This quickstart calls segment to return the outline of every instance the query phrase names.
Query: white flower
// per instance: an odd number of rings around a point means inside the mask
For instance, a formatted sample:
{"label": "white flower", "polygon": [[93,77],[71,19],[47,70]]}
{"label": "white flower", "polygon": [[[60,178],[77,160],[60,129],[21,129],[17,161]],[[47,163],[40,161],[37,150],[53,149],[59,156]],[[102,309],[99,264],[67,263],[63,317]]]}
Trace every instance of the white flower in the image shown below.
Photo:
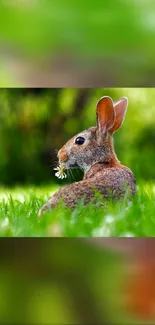
{"label": "white flower", "polygon": [[57,167],[53,169],[57,171],[55,174],[55,176],[59,178],[59,179],[63,179],[68,177],[67,176],[64,172],[64,170],[67,168],[65,167],[60,165]]}

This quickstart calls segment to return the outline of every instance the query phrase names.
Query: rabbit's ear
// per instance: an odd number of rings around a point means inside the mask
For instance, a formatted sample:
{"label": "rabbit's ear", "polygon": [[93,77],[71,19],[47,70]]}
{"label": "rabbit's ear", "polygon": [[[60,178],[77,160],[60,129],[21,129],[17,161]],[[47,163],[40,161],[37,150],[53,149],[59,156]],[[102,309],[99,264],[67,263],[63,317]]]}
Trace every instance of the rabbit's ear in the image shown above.
{"label": "rabbit's ear", "polygon": [[113,102],[111,98],[107,96],[104,96],[98,101],[97,106],[96,113],[97,111],[97,126],[99,134],[105,134],[113,125],[115,121],[115,116],[116,114],[114,109]]}
{"label": "rabbit's ear", "polygon": [[110,130],[111,133],[115,132],[118,128],[119,129],[122,124],[124,120],[125,115],[127,110],[128,103],[128,99],[125,97],[124,97],[119,100],[115,102],[114,103],[114,107],[116,114],[116,116],[114,124]]}

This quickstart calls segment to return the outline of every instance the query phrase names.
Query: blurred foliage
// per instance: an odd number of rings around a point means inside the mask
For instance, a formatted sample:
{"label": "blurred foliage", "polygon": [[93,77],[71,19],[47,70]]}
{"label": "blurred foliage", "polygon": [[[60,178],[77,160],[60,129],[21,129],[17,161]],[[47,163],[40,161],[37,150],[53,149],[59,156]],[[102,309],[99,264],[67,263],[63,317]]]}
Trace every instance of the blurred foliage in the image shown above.
{"label": "blurred foliage", "polygon": [[[14,43],[27,51],[31,54],[35,53],[39,55],[48,51],[58,48],[67,41],[67,45],[74,49],[75,54],[77,50],[90,56],[95,54],[99,55],[99,52],[105,50],[105,44],[107,53],[115,47],[116,52],[120,51],[120,47],[123,42],[128,49],[134,43],[137,49],[143,40],[143,34],[140,28],[140,24],[136,18],[137,9],[133,2],[128,2],[124,3],[118,0],[114,0],[111,7],[111,2],[105,3],[101,0],[97,0],[96,3],[90,1],[89,6],[81,0],[71,2],[67,0],[65,1],[60,0],[54,3],[46,0],[40,1],[14,1],[7,0],[1,2],[1,31],[6,39]],[[116,28],[117,39],[113,37],[113,43],[110,38],[112,28]],[[7,23],[8,19],[13,27],[10,29]],[[104,30],[104,42],[99,41],[103,38],[103,28]],[[38,26],[41,26],[39,34],[38,31]],[[129,37],[124,39],[126,33]],[[146,36],[145,40],[148,44],[148,39]],[[123,26],[123,34],[121,31]],[[137,44],[137,36],[139,40]],[[84,13],[85,9],[87,14]],[[21,28],[19,31],[19,25]]]}
{"label": "blurred foliage", "polygon": [[[125,258],[111,249],[105,247],[104,244],[100,247],[86,240],[65,239],[49,239],[39,240],[21,238],[9,241],[2,238],[0,248],[1,263],[0,276],[0,321],[3,325],[11,323],[16,324],[75,324],[136,324],[141,324],[140,319],[131,313],[128,307],[128,299],[126,287],[130,279],[127,271],[127,267],[132,267],[131,263],[127,265]],[[146,324],[144,318],[142,323]]]}
{"label": "blurred foliage", "polygon": [[[89,1],[89,5],[80,0],[72,2],[68,0],[63,1],[35,0],[1,0],[0,5],[1,37],[0,42],[0,65],[2,65],[4,73],[0,77],[0,85],[13,86],[13,79],[16,84],[32,85],[43,84],[50,86],[71,85],[76,83],[83,87],[82,80],[84,84],[93,85],[97,83],[101,85],[114,84],[138,85],[136,84],[150,85],[154,79],[154,67],[155,49],[153,40],[155,36],[154,25],[154,12],[155,6],[153,0],[133,1],[127,1],[115,0],[106,2],[101,0],[93,1]],[[37,77],[42,75],[42,79]]]}
{"label": "blurred foliage", "polygon": [[[129,100],[129,104],[128,109],[124,123],[120,130],[114,134],[115,142],[115,149],[120,161],[130,167],[136,175],[137,178],[154,181],[155,177],[154,161],[155,157],[154,143],[155,139],[154,123],[155,119],[155,109],[154,105],[155,97],[155,89],[140,88],[78,89],[71,88],[61,89],[36,89],[0,89],[0,180],[1,184],[13,185],[16,183],[30,183],[39,184],[43,182],[59,181],[54,176],[53,167],[57,165],[56,149],[60,149],[61,146],[74,135],[86,128],[95,125],[96,121],[96,103],[101,96],[108,95],[116,100],[123,96],[127,96]],[[73,174],[74,179],[78,179],[82,177],[82,173],[78,176],[75,171]]]}

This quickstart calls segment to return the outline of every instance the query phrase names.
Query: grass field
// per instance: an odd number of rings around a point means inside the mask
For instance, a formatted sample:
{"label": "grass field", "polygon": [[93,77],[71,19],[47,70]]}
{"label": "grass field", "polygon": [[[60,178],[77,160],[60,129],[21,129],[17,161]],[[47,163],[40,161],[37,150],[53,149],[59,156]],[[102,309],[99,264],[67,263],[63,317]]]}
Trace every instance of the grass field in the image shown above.
{"label": "grass field", "polygon": [[57,208],[45,214],[41,217],[38,216],[38,210],[52,194],[58,188],[54,187],[43,187],[41,188],[33,187],[9,189],[3,188],[0,189],[0,236],[18,237],[23,236],[33,237],[48,236],[80,237],[87,236],[92,237],[96,236],[98,237],[103,236],[107,237],[112,236],[130,237],[153,236],[155,235],[155,184],[140,184],[137,189],[137,193],[133,201],[128,203],[125,201],[121,203],[110,204],[105,212],[102,207],[94,208],[91,204],[86,208],[80,205],[72,212],[70,209],[66,209],[61,205]]}

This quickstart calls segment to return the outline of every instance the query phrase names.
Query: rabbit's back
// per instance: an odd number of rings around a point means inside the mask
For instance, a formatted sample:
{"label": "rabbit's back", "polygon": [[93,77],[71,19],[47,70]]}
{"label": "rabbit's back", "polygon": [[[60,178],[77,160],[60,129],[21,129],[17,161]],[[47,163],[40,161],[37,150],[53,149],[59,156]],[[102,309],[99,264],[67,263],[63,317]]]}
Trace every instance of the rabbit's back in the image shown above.
{"label": "rabbit's back", "polygon": [[118,193],[118,195],[125,192],[127,187],[130,189],[132,194],[134,195],[136,191],[136,182],[134,176],[132,172],[128,167],[118,164],[118,167],[104,167],[104,169],[102,164],[96,164],[87,172],[84,178],[85,180],[94,178],[93,179],[96,188],[97,187],[102,188],[102,186],[106,186],[107,190],[111,190],[111,194],[113,195]]}
{"label": "rabbit's back", "polygon": [[[95,195],[95,191],[98,191],[107,201],[110,197],[115,198],[119,198],[124,197],[128,186],[131,194],[135,194],[136,187],[135,186],[135,181],[132,173],[129,168],[123,167],[125,168],[106,168],[99,171],[93,176],[91,177],[92,169],[88,172],[82,181],[71,184],[61,189],[53,195],[49,201],[49,205],[53,207],[57,205],[60,200],[63,199],[65,205],[73,208],[76,206],[77,202],[83,199],[85,204],[90,203],[93,199]],[[96,169],[98,167],[94,165],[93,172],[94,174],[94,168]],[[99,165],[99,170],[101,167]]]}

